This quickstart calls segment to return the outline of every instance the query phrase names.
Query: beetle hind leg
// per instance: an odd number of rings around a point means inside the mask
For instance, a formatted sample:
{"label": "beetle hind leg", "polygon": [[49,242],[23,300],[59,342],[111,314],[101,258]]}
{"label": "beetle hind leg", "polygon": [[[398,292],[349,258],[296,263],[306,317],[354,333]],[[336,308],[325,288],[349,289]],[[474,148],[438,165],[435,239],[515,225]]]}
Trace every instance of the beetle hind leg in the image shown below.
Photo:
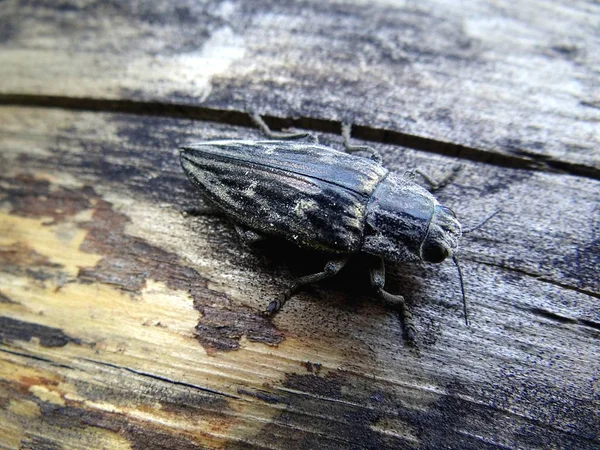
{"label": "beetle hind leg", "polygon": [[368,153],[370,158],[378,163],[382,163],[382,158],[378,151],[372,147],[368,146],[358,146],[350,144],[351,126],[353,126],[349,123],[342,123],[342,130],[343,144],[345,149],[347,153],[352,153],[360,151]]}
{"label": "beetle hind leg", "polygon": [[271,130],[264,120],[259,114],[251,112],[249,115],[252,120],[261,130],[266,136],[272,139],[287,140],[299,139],[308,138],[312,140],[316,143],[318,143],[318,138],[314,135],[310,133],[306,132],[293,133],[289,132],[276,132]]}
{"label": "beetle hind leg", "polygon": [[267,236],[259,233],[251,229],[238,224],[234,224],[234,227],[237,233],[238,237],[242,244],[250,246],[258,243],[267,239]]}
{"label": "beetle hind leg", "polygon": [[181,213],[184,217],[189,216],[225,216],[224,212],[218,208],[214,206],[210,205],[202,205],[204,206],[192,207],[187,207],[182,210]]}
{"label": "beetle hind leg", "polygon": [[298,290],[300,288],[305,285],[311,284],[335,276],[344,266],[348,259],[347,257],[328,261],[322,272],[320,272],[302,277],[297,280],[283,292],[280,295],[278,299],[271,301],[264,312],[264,315],[270,317],[277,313]]}
{"label": "beetle hind leg", "polygon": [[415,342],[416,330],[412,314],[407,307],[404,297],[392,294],[384,290],[383,288],[385,284],[385,265],[383,260],[379,257],[379,262],[377,266],[372,268],[370,273],[371,279],[371,283],[375,289],[379,298],[383,300],[388,304],[393,306],[398,312],[403,326],[403,332],[406,342],[410,345],[414,345]]}

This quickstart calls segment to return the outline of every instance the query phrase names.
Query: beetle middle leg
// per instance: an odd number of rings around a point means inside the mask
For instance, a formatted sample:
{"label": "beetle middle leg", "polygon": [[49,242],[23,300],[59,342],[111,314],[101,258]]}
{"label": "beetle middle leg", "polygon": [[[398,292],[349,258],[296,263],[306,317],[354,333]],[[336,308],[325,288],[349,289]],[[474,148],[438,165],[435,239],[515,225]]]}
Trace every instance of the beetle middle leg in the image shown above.
{"label": "beetle middle leg", "polygon": [[443,188],[452,182],[456,176],[464,167],[460,164],[455,164],[447,174],[440,180],[436,180],[425,172],[419,169],[414,169],[408,170],[404,175],[413,178],[415,174],[417,174],[422,177],[425,182],[429,185],[431,191],[436,191]]}
{"label": "beetle middle leg", "polygon": [[346,152],[351,153],[361,151],[369,153],[370,158],[378,163],[382,163],[382,158],[377,150],[369,146],[358,146],[350,144],[351,124],[349,123],[342,123],[342,130],[343,144]]}
{"label": "beetle middle leg", "polygon": [[334,276],[344,267],[348,260],[348,256],[343,258],[335,259],[328,261],[323,270],[324,271],[299,278],[281,294],[279,299],[271,301],[264,312],[265,316],[272,316],[277,313],[300,287],[320,281]]}
{"label": "beetle middle leg", "polygon": [[372,286],[375,288],[378,296],[387,303],[391,305],[398,310],[404,330],[404,335],[407,343],[413,345],[415,340],[416,330],[412,314],[406,305],[404,297],[392,294],[384,290],[383,288],[385,284],[385,264],[382,258],[378,258],[378,264],[372,268],[370,274]]}

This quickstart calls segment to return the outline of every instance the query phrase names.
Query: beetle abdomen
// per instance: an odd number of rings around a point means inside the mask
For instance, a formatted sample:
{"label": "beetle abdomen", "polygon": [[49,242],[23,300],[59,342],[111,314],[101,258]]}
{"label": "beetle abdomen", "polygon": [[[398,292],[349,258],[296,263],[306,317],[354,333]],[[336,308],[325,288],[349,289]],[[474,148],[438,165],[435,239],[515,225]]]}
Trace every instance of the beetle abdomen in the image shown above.
{"label": "beetle abdomen", "polygon": [[181,152],[181,162],[187,176],[199,188],[203,195],[238,222],[264,234],[279,236],[303,246],[331,252],[352,253],[360,250],[367,204],[378,183],[387,175],[388,171],[380,165],[370,160],[340,152],[319,145],[286,141],[210,141],[184,147]]}

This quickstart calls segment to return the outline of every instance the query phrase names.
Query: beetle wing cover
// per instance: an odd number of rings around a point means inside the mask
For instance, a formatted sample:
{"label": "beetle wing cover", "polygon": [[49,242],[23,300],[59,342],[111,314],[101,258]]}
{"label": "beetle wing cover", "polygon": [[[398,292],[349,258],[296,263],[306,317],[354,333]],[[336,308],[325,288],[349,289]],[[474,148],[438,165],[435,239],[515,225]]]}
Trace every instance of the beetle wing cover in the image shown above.
{"label": "beetle wing cover", "polygon": [[234,141],[211,141],[194,144],[182,148],[180,155],[183,168],[189,179],[199,188],[203,195],[237,221],[264,234],[279,236],[304,246],[331,252],[349,253],[359,251],[362,240],[366,206],[376,186],[389,173],[385,168],[371,160],[341,152],[320,145],[302,142],[278,141]]}

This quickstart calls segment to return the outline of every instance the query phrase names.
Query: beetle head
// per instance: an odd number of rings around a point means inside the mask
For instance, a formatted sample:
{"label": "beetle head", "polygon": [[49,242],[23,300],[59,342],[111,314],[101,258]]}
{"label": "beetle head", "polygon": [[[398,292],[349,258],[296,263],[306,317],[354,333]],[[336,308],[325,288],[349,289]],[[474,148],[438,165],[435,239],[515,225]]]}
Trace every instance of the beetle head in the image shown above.
{"label": "beetle head", "polygon": [[433,263],[440,263],[450,256],[453,256],[458,247],[459,242],[461,235],[461,226],[453,211],[446,207],[440,205],[436,205],[426,236],[421,246],[420,251],[422,260]]}

